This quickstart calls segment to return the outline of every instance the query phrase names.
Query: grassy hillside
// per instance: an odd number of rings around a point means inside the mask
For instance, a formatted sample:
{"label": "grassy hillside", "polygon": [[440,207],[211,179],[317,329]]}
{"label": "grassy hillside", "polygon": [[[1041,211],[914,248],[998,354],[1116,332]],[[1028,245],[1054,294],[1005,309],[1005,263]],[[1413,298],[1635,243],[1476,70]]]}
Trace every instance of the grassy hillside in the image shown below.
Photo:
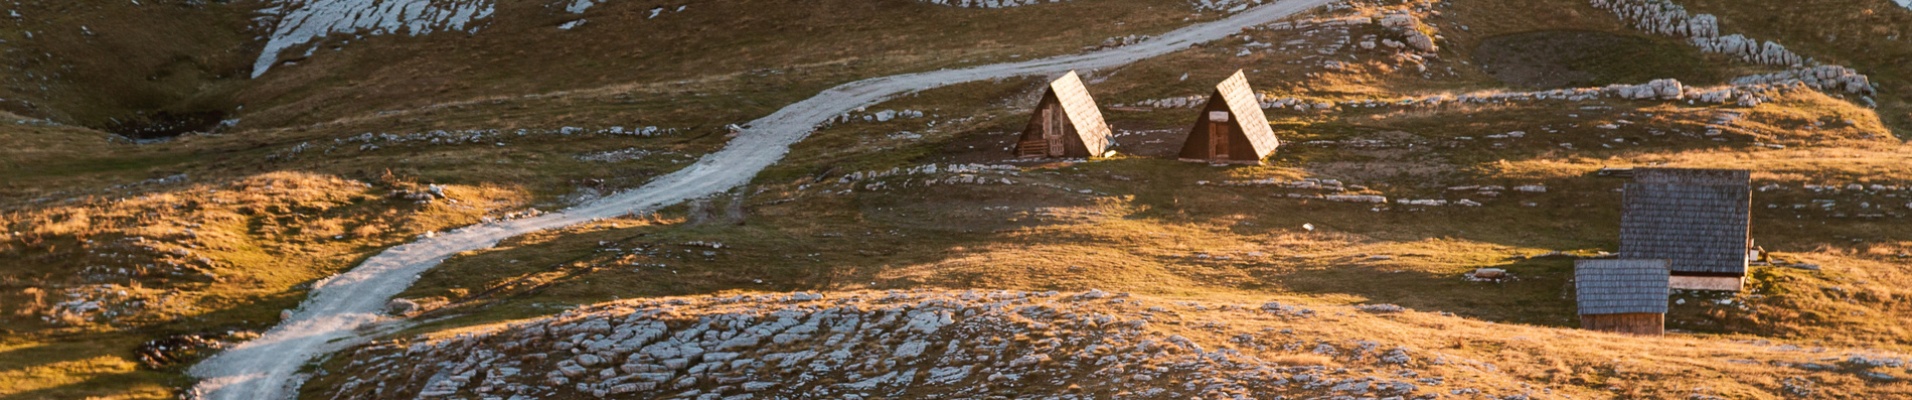
{"label": "grassy hillside", "polygon": [[1863,70],[1872,75],[1882,93],[1878,98],[1881,117],[1903,138],[1912,130],[1912,77],[1912,35],[1912,10],[1889,1],[1819,1],[1797,2],[1774,1],[1742,2],[1706,0],[1680,2],[1691,11],[1720,15],[1722,29],[1735,29],[1756,33],[1761,37],[1784,43],[1790,48],[1823,61],[1842,64]]}
{"label": "grassy hillside", "polygon": [[[1706,385],[1712,397],[1778,397],[1807,384],[1829,398],[1867,398],[1899,393],[1911,372],[1849,365],[1823,358],[1907,351],[1911,315],[1912,150],[1906,143],[1904,41],[1894,38],[1912,12],[1890,4],[1679,1],[1693,11],[1719,14],[1723,29],[1784,43],[1801,54],[1859,69],[1881,85],[1876,110],[1853,98],[1802,90],[1771,90],[1760,106],[1614,99],[1412,103],[1403,101],[1677,79],[1698,87],[1770,70],[1703,53],[1676,39],[1640,33],[1581,0],[1365,2],[1135,64],[1083,74],[1119,137],[1116,157],[1091,161],[1012,162],[1008,149],[1042,90],[1041,78],[978,82],[922,92],[865,110],[921,111],[922,117],[840,123],[821,129],[745,188],[657,213],[532,234],[450,259],[401,295],[425,306],[410,334],[440,335],[620,299],[768,292],[914,289],[1109,290],[1165,299],[1256,303],[1272,298],[1332,311],[1358,304],[1393,303],[1422,311],[1398,316],[1335,315],[1331,323],[1282,326],[1322,337],[1402,330],[1401,344],[1506,362],[1485,379],[1588,396],[1665,397]],[[382,249],[433,231],[565,206],[671,172],[728,141],[728,128],[834,85],[865,77],[1078,52],[1114,37],[1151,34],[1220,15],[1173,1],[1082,0],[996,10],[950,8],[908,1],[802,3],[720,0],[650,19],[651,3],[613,1],[576,16],[538,3],[507,3],[479,33],[338,37],[255,80],[233,83],[255,57],[246,6],[22,4],[22,14],[66,16],[0,21],[1,50],[73,61],[23,61],[8,72],[0,123],[0,236],[0,398],[168,397],[189,383],[182,369],[223,342],[245,339],[302,299],[309,284]],[[1747,291],[1732,295],[1678,293],[1664,340],[1621,338],[1575,330],[1571,260],[1616,251],[1621,180],[1596,175],[1601,167],[1728,167],[1754,170],[1754,239],[1791,267],[1755,267]],[[1267,110],[1283,145],[1267,166],[1221,166],[1173,161],[1196,109],[1161,107],[1159,100],[1196,96],[1240,68],[1265,98],[1329,106]],[[139,110],[198,110],[200,104],[237,109],[238,126],[146,146],[84,126]],[[126,33],[153,24],[176,27],[192,46]],[[1438,51],[1386,44],[1410,40],[1410,30],[1437,37]],[[1487,283],[1467,276],[1481,267],[1505,268],[1514,279]],[[1391,11],[1412,11],[1411,30],[1374,24]],[[328,372],[382,353],[374,347],[327,362]],[[1333,202],[1326,195],[1385,195],[1385,204]],[[114,52],[129,54],[125,72],[104,69]],[[336,389],[341,380],[319,380],[307,395]],[[1663,348],[1648,361],[1613,358]],[[192,350],[150,353],[155,344]],[[1716,387],[1720,375],[1746,379]]]}
{"label": "grassy hillside", "polygon": [[10,14],[0,20],[0,52],[8,60],[0,68],[0,111],[144,137],[169,136],[215,125],[234,110],[231,95],[244,84],[251,17],[256,2],[215,2],[180,0],[151,0],[140,2],[81,2],[26,0],[0,6]]}
{"label": "grassy hillside", "polygon": [[[1081,1],[992,10],[954,8],[907,0],[794,2],[762,0],[717,0],[688,5],[682,10],[654,15],[650,11],[661,6],[673,11],[678,4],[649,1],[612,1],[575,15],[540,2],[500,3],[494,17],[476,34],[448,33],[418,37],[382,36],[328,41],[319,54],[270,71],[234,98],[247,106],[245,125],[266,126],[308,123],[470,99],[566,91],[605,92],[634,84],[670,89],[676,102],[712,97],[748,102],[746,107],[698,107],[694,101],[650,110],[696,113],[705,118],[741,122],[756,118],[750,110],[774,109],[837,83],[901,72],[983,64],[1077,52],[1115,36],[1162,33],[1190,21],[1212,19],[1219,13],[1194,13],[1183,1]],[[581,20],[585,23],[567,31],[558,28],[561,24]],[[663,116],[639,115],[644,120]]]}
{"label": "grassy hillside", "polygon": [[[0,139],[17,145],[0,150],[0,211],[0,319],[4,322],[0,396],[155,398],[190,385],[183,369],[224,342],[242,340],[278,321],[279,311],[296,305],[312,281],[338,272],[377,251],[432,231],[564,207],[592,197],[635,186],[685,165],[727,141],[725,125],[754,118],[829,86],[857,78],[927,68],[926,57],[976,54],[975,63],[1079,51],[1083,44],[1101,43],[1103,33],[1160,31],[1185,23],[1180,17],[1133,18],[1133,24],[1072,31],[1065,42],[997,43],[979,35],[1005,34],[993,29],[956,34],[935,30],[972,23],[966,20],[924,21],[904,15],[942,10],[915,4],[777,22],[773,31],[826,30],[859,19],[892,19],[900,23],[835,34],[880,37],[889,44],[936,43],[938,50],[904,50],[840,61],[829,46],[795,47],[804,37],[747,29],[710,30],[719,36],[766,43],[752,52],[779,60],[806,58],[832,73],[785,73],[719,55],[623,57],[621,51],[672,52],[679,44],[607,36],[580,50],[553,46],[551,37],[643,25],[621,4],[587,13],[591,28],[564,32],[548,25],[514,27],[504,18],[478,36],[436,35],[369,39],[246,83],[238,98],[297,85],[300,91],[270,94],[272,101],[307,101],[282,108],[248,106],[238,127],[143,146],[93,128],[68,113],[84,108],[62,104],[59,113],[19,110],[0,125]],[[458,62],[475,66],[458,71],[494,78],[456,91],[418,90],[419,77],[394,68],[407,62],[428,66]],[[454,54],[469,40],[501,40],[481,47],[574,53],[475,63]],[[72,10],[102,10],[83,21],[132,21],[141,8],[47,6]],[[638,74],[578,75],[563,68],[603,70],[608,62],[625,63]],[[1165,4],[1137,3],[1094,9],[1099,13],[1132,14]],[[1018,18],[1047,18],[1060,6],[1000,11]],[[204,19],[242,12],[224,5],[197,10]],[[299,71],[337,73],[323,82],[303,81]],[[720,16],[685,13],[679,21],[713,21]],[[76,19],[34,22],[75,29]],[[244,62],[246,50],[215,52]],[[545,61],[560,59],[577,64],[560,67]],[[513,29],[538,31],[513,38]]]}
{"label": "grassy hillside", "polygon": [[[1213,166],[1172,161],[1193,110],[1112,105],[1207,93],[1205,85],[1241,67],[1267,96],[1342,102],[1445,94],[1493,93],[1510,84],[1473,65],[1480,44],[1520,33],[1505,17],[1512,4],[1461,1],[1436,19],[1448,41],[1427,69],[1455,73],[1421,75],[1383,52],[1342,53],[1356,68],[1331,71],[1307,51],[1240,51],[1262,43],[1334,44],[1334,37],[1293,31],[1262,32],[1086,77],[1118,135],[1118,158],[1085,162],[1003,162],[1042,86],[1039,79],[970,84],[929,91],[870,109],[924,110],[929,120],[844,124],[821,130],[750,186],[729,196],[641,217],[514,239],[493,250],[453,258],[403,295],[430,305],[426,315],[453,317],[413,329],[416,333],[546,314],[574,305],[636,297],[814,290],[826,292],[910,288],[1127,291],[1155,296],[1206,298],[1290,298],[1312,304],[1391,303],[1471,320],[1564,334],[1575,328],[1571,259],[1612,253],[1617,247],[1621,179],[1597,177],[1603,167],[1660,166],[1754,169],[1754,239],[1792,267],[1756,267],[1747,291],[1738,294],[1678,293],[1668,319],[1675,336],[1716,347],[1749,340],[1904,352],[1908,272],[1899,266],[1912,248],[1903,219],[1912,212],[1912,170],[1905,165],[1907,149],[1877,112],[1842,98],[1806,91],[1785,92],[1756,107],[1606,99],[1433,106],[1336,106],[1332,111],[1272,109],[1269,113],[1285,145],[1267,167]],[[1703,85],[1762,68],[1735,65],[1667,39],[1632,32],[1591,7],[1565,7],[1557,14],[1541,14],[1548,27],[1596,33],[1646,47],[1648,59],[1576,59],[1571,66],[1603,72],[1588,84],[1635,83],[1662,76],[1608,65],[1687,66],[1679,77]],[[1706,377],[1581,379],[1572,385],[1646,397],[1659,387],[1700,386]],[[1341,203],[1316,196],[1335,193],[1384,195],[1393,200],[1447,200],[1447,206]],[[1891,390],[1856,380],[1802,378],[1858,398]],[[1505,268],[1516,278],[1500,282],[1473,282],[1467,274],[1480,267]],[[1776,383],[1723,397],[1780,397],[1786,388]],[[1251,182],[1296,182],[1339,180],[1339,191]],[[1380,28],[1350,28],[1349,37],[1390,34]],[[992,165],[990,169],[950,170],[951,163]],[[1528,184],[1546,187],[1540,194],[1511,190]],[[1795,379],[1783,373],[1759,372],[1760,379]]]}
{"label": "grassy hillside", "polygon": [[[1902,357],[1858,349],[1795,346],[1762,341],[1731,342],[1683,337],[1652,338],[1493,323],[1395,307],[1298,306],[1266,297],[1163,297],[1104,291],[1064,292],[893,290],[765,295],[667,297],[607,302],[545,318],[513,321],[384,341],[351,351],[350,360],[328,363],[327,374],[306,387],[309,398],[392,395],[416,392],[538,395],[542,398],[592,398],[621,395],[690,398],[700,395],[831,395],[898,398],[1070,396],[1124,398],[1267,396],[1321,397],[1383,396],[1409,398],[1856,398],[1902,396],[1909,386],[1880,379],[1902,368]],[[660,362],[677,343],[713,348],[688,372],[619,374]],[[593,362],[600,353],[618,356]]]}

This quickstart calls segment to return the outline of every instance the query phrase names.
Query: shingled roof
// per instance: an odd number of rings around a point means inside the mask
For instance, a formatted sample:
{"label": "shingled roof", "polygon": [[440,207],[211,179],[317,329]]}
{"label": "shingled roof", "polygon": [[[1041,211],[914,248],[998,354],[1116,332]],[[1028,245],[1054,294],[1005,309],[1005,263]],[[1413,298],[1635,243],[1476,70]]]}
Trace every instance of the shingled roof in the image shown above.
{"label": "shingled roof", "polygon": [[1279,142],[1267,120],[1256,95],[1248,83],[1243,72],[1239,69],[1232,76],[1217,84],[1216,89],[1224,100],[1234,119],[1248,139],[1257,157],[1266,157],[1277,149]]}
{"label": "shingled roof", "polygon": [[1620,236],[1620,256],[1627,259],[1665,259],[1675,275],[1739,276],[1745,274],[1750,212],[1750,178],[1747,170],[1729,170],[1642,168],[1635,169],[1633,181],[1625,185],[1624,211]]}
{"label": "shingled roof", "polygon": [[1096,104],[1077,73],[1073,70],[1051,82],[1050,89],[1056,96],[1066,116],[1074,126],[1085,146],[1090,152],[1092,157],[1101,155],[1111,144],[1112,132],[1106,123]]}
{"label": "shingled roof", "polygon": [[1623,260],[1578,260],[1575,264],[1575,285],[1580,315],[1628,314],[1633,313],[1666,313],[1670,289],[1668,260]]}

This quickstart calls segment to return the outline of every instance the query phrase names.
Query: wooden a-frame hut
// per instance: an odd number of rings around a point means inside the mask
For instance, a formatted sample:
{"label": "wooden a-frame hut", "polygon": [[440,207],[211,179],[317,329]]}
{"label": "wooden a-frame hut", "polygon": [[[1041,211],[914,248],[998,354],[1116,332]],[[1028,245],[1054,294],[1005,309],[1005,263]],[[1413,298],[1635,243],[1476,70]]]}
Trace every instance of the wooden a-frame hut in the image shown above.
{"label": "wooden a-frame hut", "polygon": [[1065,75],[1051,82],[1016,145],[1015,154],[1021,158],[1086,158],[1103,156],[1112,143],[1112,134],[1097,106],[1075,71],[1071,71]]}
{"label": "wooden a-frame hut", "polygon": [[1232,76],[1218,84],[1191,130],[1178,157],[1185,161],[1252,164],[1260,164],[1277,149],[1279,142],[1270,126],[1255,94],[1249,85],[1243,72],[1238,70]]}

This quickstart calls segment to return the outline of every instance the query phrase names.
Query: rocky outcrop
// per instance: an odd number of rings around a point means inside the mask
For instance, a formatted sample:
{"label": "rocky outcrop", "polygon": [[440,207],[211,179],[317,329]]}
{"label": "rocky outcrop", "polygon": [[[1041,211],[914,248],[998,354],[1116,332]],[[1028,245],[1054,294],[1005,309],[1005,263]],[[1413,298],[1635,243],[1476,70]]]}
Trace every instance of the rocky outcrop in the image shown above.
{"label": "rocky outcrop", "polygon": [[1426,53],[1434,53],[1440,51],[1434,39],[1423,30],[1423,25],[1417,17],[1410,12],[1404,10],[1387,13],[1376,22],[1380,25],[1396,33],[1403,35],[1405,44],[1416,50]]}
{"label": "rocky outcrop", "polygon": [[1807,61],[1778,43],[1769,41],[1763,42],[1736,34],[1724,36],[1714,37],[1695,36],[1688,40],[1704,52],[1724,54],[1735,57],[1745,62],[1756,64],[1786,66],[1803,66]]}
{"label": "rocky outcrop", "polygon": [[[1260,95],[1260,107],[1270,110],[1289,110],[1301,112],[1318,112],[1342,109],[1377,108],[1419,108],[1474,104],[1496,104],[1543,101],[1587,102],[1607,98],[1653,101],[1686,101],[1696,104],[1734,104],[1752,106],[1766,102],[1774,96],[1796,90],[1820,90],[1827,91],[1864,84],[1864,76],[1837,67],[1827,66],[1740,78],[1728,85],[1705,87],[1688,86],[1675,79],[1660,79],[1641,84],[1618,84],[1599,87],[1568,88],[1533,91],[1503,91],[1480,93],[1442,94],[1390,100],[1360,100],[1333,102],[1293,97],[1279,97],[1269,94]],[[1130,104],[1119,104],[1115,107],[1142,107],[1164,109],[1196,107],[1201,104],[1193,98],[1165,98],[1145,100]],[[1870,93],[1869,87],[1862,93]]]}
{"label": "rocky outcrop", "polygon": [[1633,27],[1650,33],[1687,39],[1704,51],[1725,54],[1759,64],[1787,66],[1800,66],[1806,61],[1779,44],[1769,41],[1763,42],[1736,34],[1722,36],[1717,17],[1709,14],[1692,15],[1683,7],[1666,0],[1591,0],[1591,5],[1614,13]]}
{"label": "rocky outcrop", "polygon": [[1685,8],[1667,0],[1590,0],[1594,7],[1611,11],[1637,29],[1656,34],[1684,38],[1704,52],[1724,54],[1748,63],[1792,68],[1782,72],[1744,77],[1734,80],[1735,84],[1785,85],[1797,82],[1814,89],[1829,92],[1868,95],[1875,94],[1869,78],[1849,68],[1835,65],[1822,64],[1799,55],[1778,43],[1753,39],[1737,34],[1721,35],[1717,17],[1709,14],[1689,14]]}
{"label": "rocky outcrop", "polygon": [[[1448,366],[1475,362],[1357,338],[1302,337],[1273,325],[1310,323],[1317,315],[1312,309],[1275,303],[1257,306],[1158,300],[1093,290],[1075,293],[995,291],[862,292],[826,295],[810,293],[664,299],[607,303],[487,332],[413,343],[378,343],[349,352],[348,380],[320,392],[328,398],[747,398],[912,398],[934,393],[941,398],[1030,397],[1077,398],[1259,398],[1281,393],[1301,397],[1339,396],[1429,398],[1451,390],[1516,393],[1520,391],[1442,386]],[[1280,354],[1328,361],[1312,363],[1276,362],[1259,356]],[[1376,368],[1421,370],[1419,374],[1368,374]]]}
{"label": "rocky outcrop", "polygon": [[400,316],[408,316],[420,309],[420,305],[413,301],[400,298],[391,300],[387,304],[387,310],[391,315]]}
{"label": "rocky outcrop", "polygon": [[1614,96],[1626,99],[1639,100],[1649,100],[1653,99],[1664,100],[1678,100],[1683,98],[1683,86],[1679,81],[1672,79],[1658,79],[1639,85],[1614,85],[1607,87],[1607,91]]}
{"label": "rocky outcrop", "polygon": [[[1062,2],[1068,0],[917,0],[920,2],[943,6],[965,8],[998,9]],[[1231,13],[1242,11],[1252,6],[1262,4],[1263,0],[1189,0],[1187,5],[1197,12],[1216,11]]]}
{"label": "rocky outcrop", "polygon": [[1822,65],[1813,67],[1796,69],[1766,74],[1750,75],[1734,79],[1732,83],[1739,85],[1768,85],[1798,83],[1817,90],[1831,92],[1841,92],[1870,95],[1875,94],[1868,77],[1849,68],[1833,65]]}

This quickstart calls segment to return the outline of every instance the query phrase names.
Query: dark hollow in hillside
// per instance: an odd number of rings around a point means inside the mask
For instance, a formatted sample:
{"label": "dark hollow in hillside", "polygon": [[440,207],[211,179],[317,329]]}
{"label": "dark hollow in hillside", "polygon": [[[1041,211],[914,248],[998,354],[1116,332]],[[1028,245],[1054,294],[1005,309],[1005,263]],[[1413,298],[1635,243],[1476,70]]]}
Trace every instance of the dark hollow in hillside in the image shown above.
{"label": "dark hollow in hillside", "polygon": [[1483,41],[1474,51],[1473,61],[1496,79],[1513,86],[1529,88],[1551,88],[1597,86],[1618,83],[1638,84],[1655,79],[1673,78],[1688,84],[1710,84],[1722,82],[1726,74],[1695,50],[1680,43],[1638,36],[1629,36],[1596,31],[1550,30],[1518,33],[1492,37]]}
{"label": "dark hollow in hillside", "polygon": [[[213,129],[238,108],[231,95],[250,84],[247,73],[259,46],[254,17],[270,2],[246,1],[165,0],[136,2],[13,1],[1,11],[0,53],[7,55],[0,63],[0,76],[8,77],[6,85],[0,85],[0,98],[14,99],[20,105],[0,105],[25,117],[47,119],[109,132],[136,139],[154,139]],[[21,15],[7,19],[5,11]]]}
{"label": "dark hollow in hillside", "polygon": [[192,132],[210,132],[220,124],[228,114],[222,110],[196,110],[180,112],[161,111],[149,113],[142,113],[126,117],[114,119],[97,128],[132,139],[156,139],[169,138]]}

